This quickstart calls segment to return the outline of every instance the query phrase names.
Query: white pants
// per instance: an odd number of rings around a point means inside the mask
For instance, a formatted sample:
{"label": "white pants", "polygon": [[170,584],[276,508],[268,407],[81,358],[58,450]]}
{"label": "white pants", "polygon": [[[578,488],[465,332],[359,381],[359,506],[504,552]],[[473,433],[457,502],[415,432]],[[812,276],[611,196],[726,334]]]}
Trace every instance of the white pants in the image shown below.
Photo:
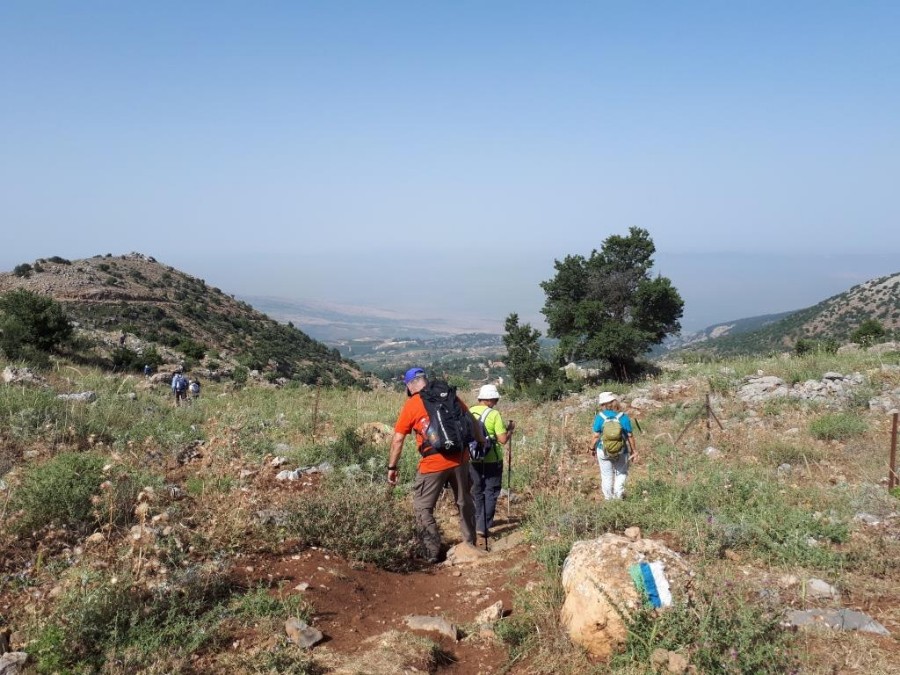
{"label": "white pants", "polygon": [[601,487],[603,495],[606,500],[618,499],[622,499],[628,471],[628,454],[627,450],[623,450],[615,459],[606,459],[602,452],[598,450],[597,455],[601,478]]}

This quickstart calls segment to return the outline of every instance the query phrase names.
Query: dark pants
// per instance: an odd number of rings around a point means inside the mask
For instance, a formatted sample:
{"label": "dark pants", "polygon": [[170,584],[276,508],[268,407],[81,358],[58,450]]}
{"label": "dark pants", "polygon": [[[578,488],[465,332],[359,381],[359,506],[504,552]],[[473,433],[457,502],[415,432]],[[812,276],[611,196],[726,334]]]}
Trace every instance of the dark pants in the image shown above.
{"label": "dark pants", "polygon": [[475,542],[474,522],[470,481],[466,463],[456,468],[434,473],[417,474],[413,489],[413,507],[419,536],[427,557],[430,561],[436,561],[440,555],[441,538],[437,523],[434,517],[434,509],[446,482],[449,482],[453,491],[459,514],[459,522],[462,539],[471,544]]}
{"label": "dark pants", "polygon": [[469,472],[472,484],[472,494],[476,514],[475,519],[477,532],[481,534],[488,534],[493,524],[496,506],[502,488],[503,462],[488,462],[484,463],[472,462],[469,466]]}

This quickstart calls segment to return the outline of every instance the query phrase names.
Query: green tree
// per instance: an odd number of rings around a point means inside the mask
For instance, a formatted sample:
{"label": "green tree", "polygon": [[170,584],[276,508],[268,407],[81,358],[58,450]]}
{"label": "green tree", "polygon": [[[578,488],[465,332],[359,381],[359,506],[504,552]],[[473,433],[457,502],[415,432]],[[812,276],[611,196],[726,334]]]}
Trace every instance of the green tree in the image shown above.
{"label": "green tree", "polygon": [[850,337],[851,341],[864,346],[872,345],[886,336],[886,331],[882,324],[875,318],[870,318],[862,321],[855,331],[853,331]]}
{"label": "green tree", "polygon": [[519,389],[524,389],[535,383],[538,379],[547,375],[550,369],[548,364],[541,358],[539,340],[541,333],[527,324],[520,325],[517,313],[512,313],[505,319],[505,328],[506,332],[502,339],[507,350],[506,366],[515,387]]}
{"label": "green tree", "polygon": [[60,304],[50,298],[20,288],[0,296],[0,348],[11,359],[27,358],[36,350],[42,352],[49,352],[69,339],[72,334],[72,327]]}
{"label": "green tree", "polygon": [[609,362],[617,376],[624,377],[633,370],[637,358],[651,347],[662,342],[665,337],[680,330],[680,321],[683,311],[683,301],[669,279],[661,276],[651,277],[655,247],[647,230],[631,227],[628,236],[612,235],[605,240],[600,251],[594,250],[588,258],[580,255],[571,255],[555,262],[556,276],[540,284],[547,297],[542,312],[548,320],[548,335],[559,339],[560,364],[571,361],[604,360]]}

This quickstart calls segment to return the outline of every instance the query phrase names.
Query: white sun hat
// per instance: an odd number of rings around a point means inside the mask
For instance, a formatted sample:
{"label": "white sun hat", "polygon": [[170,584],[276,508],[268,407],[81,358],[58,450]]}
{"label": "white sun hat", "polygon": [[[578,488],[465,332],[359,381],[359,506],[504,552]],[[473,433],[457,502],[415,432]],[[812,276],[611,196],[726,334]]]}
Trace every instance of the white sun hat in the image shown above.
{"label": "white sun hat", "polygon": [[601,392],[598,397],[598,404],[601,405],[607,404],[612,402],[618,400],[617,396],[611,392],[607,391],[605,392]]}
{"label": "white sun hat", "polygon": [[486,384],[481,387],[478,394],[478,400],[490,400],[495,399],[499,400],[500,396],[496,386],[492,384]]}

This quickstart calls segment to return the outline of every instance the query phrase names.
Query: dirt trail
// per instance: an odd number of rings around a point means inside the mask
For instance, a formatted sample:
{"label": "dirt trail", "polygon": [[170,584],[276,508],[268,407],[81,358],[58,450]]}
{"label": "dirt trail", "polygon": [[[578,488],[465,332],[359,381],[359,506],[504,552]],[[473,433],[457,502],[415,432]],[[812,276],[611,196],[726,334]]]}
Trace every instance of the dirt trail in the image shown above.
{"label": "dirt trail", "polygon": [[[507,659],[507,648],[495,637],[475,633],[474,620],[478,612],[501,600],[505,616],[515,611],[514,592],[538,574],[537,564],[526,553],[528,546],[514,522],[499,521],[494,533],[497,538],[491,551],[474,563],[427,565],[408,573],[387,572],[368,565],[353,564],[322,549],[302,549],[280,555],[244,557],[234,569],[236,578],[249,585],[267,584],[285,594],[302,594],[314,608],[313,625],[325,634],[324,642],[314,648],[313,656],[322,650],[345,657],[353,657],[372,647],[362,644],[367,639],[392,630],[410,632],[403,619],[410,615],[441,616],[461,628],[458,642],[432,632],[424,634],[438,643],[448,662],[439,668],[439,672],[457,675],[472,675],[499,672]],[[450,544],[454,544],[451,525],[447,523]]]}

